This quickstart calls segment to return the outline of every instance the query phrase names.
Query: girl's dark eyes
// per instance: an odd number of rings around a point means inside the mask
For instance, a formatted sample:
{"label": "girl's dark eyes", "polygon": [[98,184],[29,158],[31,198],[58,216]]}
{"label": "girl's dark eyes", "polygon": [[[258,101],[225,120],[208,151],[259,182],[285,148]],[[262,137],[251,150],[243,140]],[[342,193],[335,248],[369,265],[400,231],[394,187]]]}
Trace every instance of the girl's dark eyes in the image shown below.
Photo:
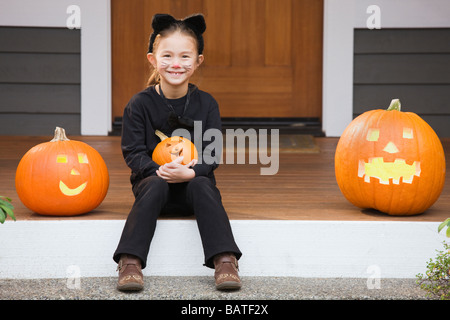
{"label": "girl's dark eyes", "polygon": [[[191,57],[188,55],[183,55],[182,58],[184,59],[188,59]],[[167,54],[162,56],[164,58],[171,58],[171,55]]]}

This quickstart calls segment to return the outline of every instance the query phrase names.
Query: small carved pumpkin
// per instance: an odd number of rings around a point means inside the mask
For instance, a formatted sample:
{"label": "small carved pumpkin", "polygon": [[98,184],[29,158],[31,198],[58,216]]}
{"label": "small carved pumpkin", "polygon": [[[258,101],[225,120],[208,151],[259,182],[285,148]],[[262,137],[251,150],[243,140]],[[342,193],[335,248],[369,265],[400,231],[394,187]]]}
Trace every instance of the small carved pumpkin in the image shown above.
{"label": "small carved pumpkin", "polygon": [[363,208],[372,208],[393,215],[412,215],[421,213],[428,209],[439,197],[444,185],[446,168],[443,147],[438,137],[432,128],[415,113],[400,111],[400,103],[399,99],[393,99],[388,110],[373,110],[363,113],[352,121],[341,136],[337,146],[335,157],[335,171],[337,182],[342,193],[355,206]]}
{"label": "small carved pumpkin", "polygon": [[185,165],[192,161],[194,159],[198,159],[198,153],[196,148],[194,144],[189,140],[183,137],[178,136],[170,137],[170,138],[165,135],[160,131],[156,130],[155,134],[162,140],[156,147],[153,152],[152,156],[152,160],[159,165],[163,165],[172,161],[181,156],[183,157],[182,164]]}
{"label": "small carved pumpkin", "polygon": [[16,171],[16,190],[22,203],[31,210],[39,214],[46,215],[71,216],[86,213],[96,208],[106,196],[109,185],[109,175],[105,162],[97,151],[86,143],[67,139],[64,129],[56,127],[54,139],[49,142],[42,143],[31,148],[22,158]]}

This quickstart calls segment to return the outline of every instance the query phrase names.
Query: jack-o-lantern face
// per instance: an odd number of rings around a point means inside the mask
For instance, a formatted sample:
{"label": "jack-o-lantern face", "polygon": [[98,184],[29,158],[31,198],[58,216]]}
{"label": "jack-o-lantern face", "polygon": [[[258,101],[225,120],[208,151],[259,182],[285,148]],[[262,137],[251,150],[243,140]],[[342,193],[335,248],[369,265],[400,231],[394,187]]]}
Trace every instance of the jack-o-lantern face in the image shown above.
{"label": "jack-o-lantern face", "polygon": [[54,139],[50,142],[42,143],[30,149],[22,158],[16,172],[16,190],[23,204],[34,212],[45,215],[76,215],[88,212],[96,208],[103,200],[106,195],[109,185],[109,175],[106,165],[98,152],[84,142],[66,139],[63,129],[57,128]]}
{"label": "jack-o-lantern face", "polygon": [[[396,156],[401,152],[394,141],[390,141],[381,145],[382,151],[380,154],[387,153],[395,156],[394,160],[390,162],[386,162],[383,156],[369,158],[368,162],[362,159],[359,160],[358,171],[358,177],[363,178],[366,183],[370,183],[372,178],[376,178],[382,184],[389,184],[390,182],[394,184],[405,183],[411,184],[415,176],[420,178],[420,161],[414,159],[412,164],[407,164],[411,160]],[[380,137],[380,128],[369,128],[367,133],[366,140],[370,142],[379,143]],[[414,143],[414,138],[413,129],[404,127],[402,131],[402,139],[407,139],[411,140],[410,142],[402,141],[403,147],[407,143]]]}
{"label": "jack-o-lantern face", "polygon": [[194,159],[198,159],[198,153],[196,148],[194,144],[189,140],[183,137],[176,136],[172,137],[168,137],[158,130],[154,133],[161,139],[161,142],[157,145],[153,151],[152,158],[153,161],[160,165],[163,165],[172,161],[179,157],[183,157],[181,164],[185,165],[189,163]]}
{"label": "jack-o-lantern face", "polygon": [[169,141],[165,143],[165,147],[167,151],[170,155],[172,161],[181,156],[184,156],[183,147],[184,147],[183,138],[179,137],[175,137],[177,138],[171,138],[170,141]]}
{"label": "jack-o-lantern face", "polygon": [[[59,187],[62,193],[67,196],[74,196],[79,194],[85,189],[88,182],[89,181],[86,181],[74,188],[69,188],[61,179],[59,182]],[[84,153],[78,153],[76,157],[80,165],[81,164],[88,164],[89,162],[86,154]],[[65,154],[58,154],[56,160],[57,163],[62,163],[64,164],[68,162],[68,156]],[[73,167],[70,172],[70,175],[75,176],[80,176],[80,171]]]}
{"label": "jack-o-lantern face", "polygon": [[431,127],[416,114],[407,112],[400,112],[400,106],[399,101],[394,100],[389,110],[374,110],[366,112],[353,120],[341,136],[336,150],[335,161],[335,168],[336,178],[340,189],[346,198],[355,205],[362,208],[373,208],[386,213],[396,215],[409,215],[421,213],[430,207],[438,198],[443,188],[445,177],[445,158],[442,146],[439,139]]}

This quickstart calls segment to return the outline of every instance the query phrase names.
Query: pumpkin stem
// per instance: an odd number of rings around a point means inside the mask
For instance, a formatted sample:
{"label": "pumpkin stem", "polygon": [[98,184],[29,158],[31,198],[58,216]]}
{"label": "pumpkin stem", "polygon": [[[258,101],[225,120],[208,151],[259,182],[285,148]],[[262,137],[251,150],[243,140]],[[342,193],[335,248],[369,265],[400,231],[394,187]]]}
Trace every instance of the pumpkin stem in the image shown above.
{"label": "pumpkin stem", "polygon": [[68,141],[71,140],[67,138],[64,129],[59,127],[56,127],[54,137],[50,142],[63,141]]}
{"label": "pumpkin stem", "polygon": [[387,110],[388,111],[396,110],[397,111],[401,111],[401,104],[399,99],[392,99],[392,100]]}
{"label": "pumpkin stem", "polygon": [[162,141],[168,138],[165,134],[158,130],[156,130],[155,133],[161,140]]}

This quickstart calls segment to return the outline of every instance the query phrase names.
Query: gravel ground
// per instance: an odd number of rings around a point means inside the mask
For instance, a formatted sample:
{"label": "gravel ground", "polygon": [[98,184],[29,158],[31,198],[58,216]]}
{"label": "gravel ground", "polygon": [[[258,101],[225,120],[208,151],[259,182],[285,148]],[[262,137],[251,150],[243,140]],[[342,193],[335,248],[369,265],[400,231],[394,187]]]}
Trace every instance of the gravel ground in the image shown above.
{"label": "gravel ground", "polygon": [[80,278],[78,282],[65,279],[0,279],[0,300],[428,300],[425,291],[419,288],[414,279],[380,279],[379,288],[368,289],[367,279],[332,278],[328,279],[318,278],[270,277],[242,277],[243,286],[240,291],[223,292],[215,290],[213,277],[169,277],[147,276],[145,280],[145,287],[143,291],[136,293],[122,293],[116,289],[116,277],[92,278]]}

